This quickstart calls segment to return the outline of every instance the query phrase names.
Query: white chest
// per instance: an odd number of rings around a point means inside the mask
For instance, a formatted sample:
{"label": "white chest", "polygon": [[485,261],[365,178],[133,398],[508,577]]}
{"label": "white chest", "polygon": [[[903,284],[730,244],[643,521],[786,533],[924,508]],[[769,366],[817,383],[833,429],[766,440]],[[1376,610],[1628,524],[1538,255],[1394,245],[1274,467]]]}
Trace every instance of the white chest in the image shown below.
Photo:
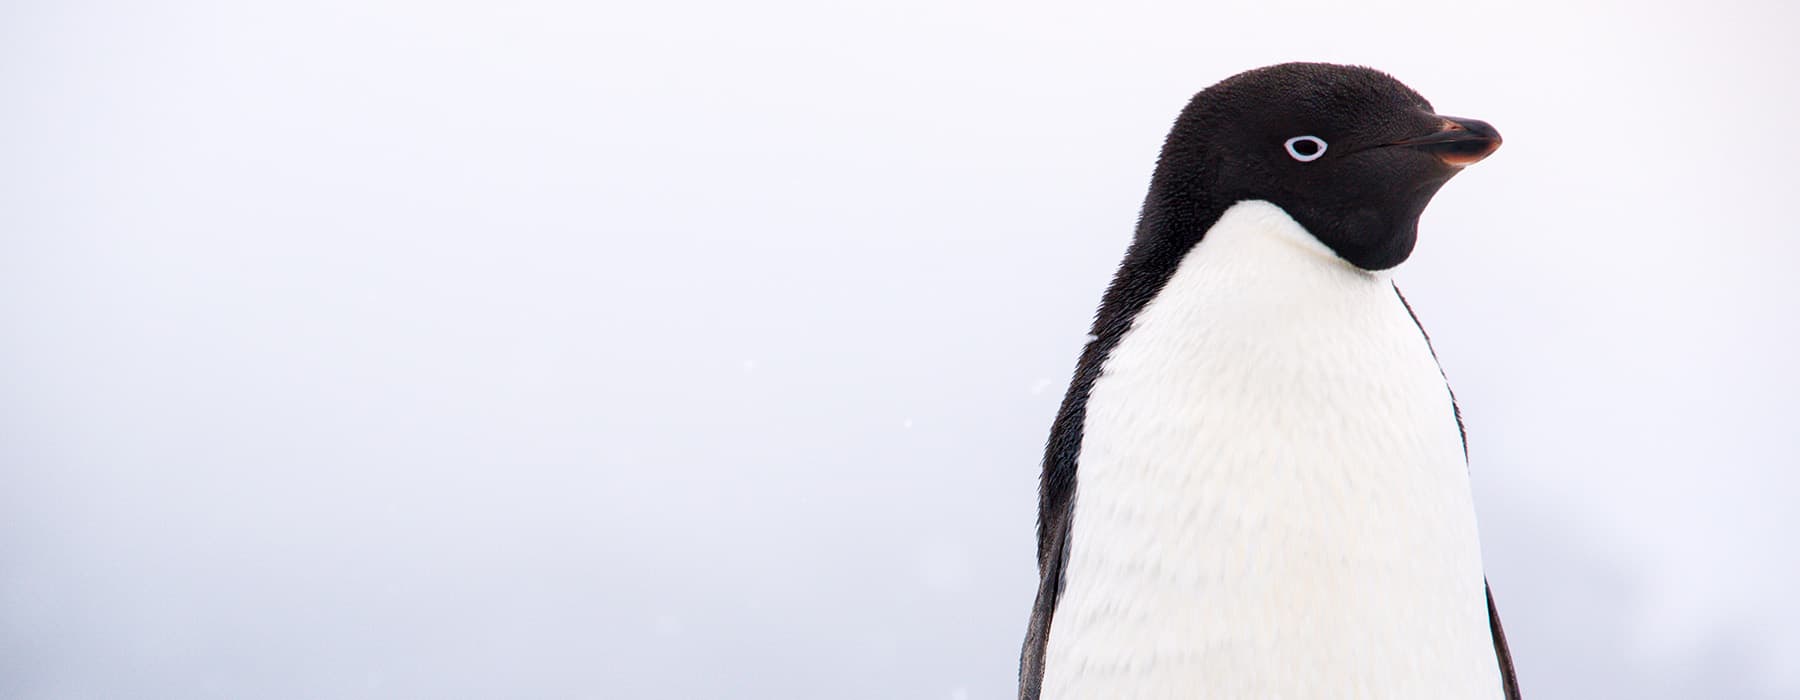
{"label": "white chest", "polygon": [[1049,634],[1043,698],[1498,698],[1502,693],[1487,617],[1473,502],[1450,396],[1426,342],[1387,280],[1348,266],[1271,203],[1242,202],[1225,213],[1114,348],[1087,403],[1065,587]]}

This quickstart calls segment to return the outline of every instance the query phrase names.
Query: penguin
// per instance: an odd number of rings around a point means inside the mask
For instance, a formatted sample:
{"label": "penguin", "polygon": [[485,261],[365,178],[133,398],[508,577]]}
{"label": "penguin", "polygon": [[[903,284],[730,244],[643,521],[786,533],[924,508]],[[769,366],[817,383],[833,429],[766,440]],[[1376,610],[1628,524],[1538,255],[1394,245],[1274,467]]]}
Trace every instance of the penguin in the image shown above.
{"label": "penguin", "polygon": [[1021,657],[1019,697],[1025,700],[1117,698],[1245,698],[1518,699],[1517,678],[1481,559],[1463,420],[1428,337],[1391,277],[1416,246],[1418,218],[1442,184],[1500,147],[1501,135],[1486,122],[1440,115],[1424,97],[1389,75],[1366,67],[1291,62],[1240,73],[1198,93],[1178,116],[1161,150],[1131,244],[1103,298],[1049,438],[1042,467],[1037,534],[1039,585]]}

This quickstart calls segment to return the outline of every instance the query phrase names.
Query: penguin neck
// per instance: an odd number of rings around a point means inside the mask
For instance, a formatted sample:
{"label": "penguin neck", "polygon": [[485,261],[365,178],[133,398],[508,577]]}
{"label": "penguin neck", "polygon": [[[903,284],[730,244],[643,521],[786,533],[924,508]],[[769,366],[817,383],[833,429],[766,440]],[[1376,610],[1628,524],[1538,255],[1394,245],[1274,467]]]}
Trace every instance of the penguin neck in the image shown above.
{"label": "penguin neck", "polygon": [[1275,204],[1246,200],[1228,207],[1176,264],[1161,288],[1131,317],[1105,360],[1086,402],[1064,582],[1046,651],[1045,697],[1490,697],[1500,686],[1489,636],[1473,504],[1448,389],[1427,344],[1385,274],[1367,272],[1341,259]]}
{"label": "penguin neck", "polygon": [[[1398,267],[1367,271],[1344,259],[1279,206],[1263,200],[1243,200],[1226,207],[1201,230],[1185,217],[1147,217],[1148,238],[1187,245],[1164,264],[1164,286],[1154,295],[1164,306],[1205,304],[1214,307],[1257,304],[1264,293],[1295,300],[1304,296],[1318,307],[1367,302],[1385,304],[1394,296],[1392,279]],[[1207,268],[1204,273],[1179,274],[1185,268]],[[1299,319],[1276,316],[1271,319],[1291,325]],[[1133,323],[1143,323],[1141,308]]]}
{"label": "penguin neck", "polygon": [[1275,279],[1264,280],[1263,284],[1305,283],[1318,282],[1339,286],[1381,289],[1390,286],[1396,267],[1379,270],[1365,270],[1349,262],[1301,225],[1282,208],[1263,200],[1247,200],[1231,205],[1206,234],[1214,239],[1209,246],[1222,259],[1232,259],[1245,268],[1257,268],[1263,275],[1280,276]]}

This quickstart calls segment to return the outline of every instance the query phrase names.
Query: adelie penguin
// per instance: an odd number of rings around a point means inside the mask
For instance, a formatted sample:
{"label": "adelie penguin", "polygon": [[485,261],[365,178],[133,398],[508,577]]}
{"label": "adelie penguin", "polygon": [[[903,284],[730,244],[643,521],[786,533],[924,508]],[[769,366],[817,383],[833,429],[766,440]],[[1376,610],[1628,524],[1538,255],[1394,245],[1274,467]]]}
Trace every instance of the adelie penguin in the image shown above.
{"label": "adelie penguin", "polygon": [[1414,250],[1420,214],[1446,180],[1498,149],[1501,136],[1483,121],[1439,115],[1423,97],[1384,73],[1362,67],[1288,63],[1239,74],[1199,93],[1179,116],[1160,154],[1132,244],[1107,291],[1049,440],[1042,474],[1038,536],[1039,588],[1021,660],[1021,699],[1249,698],[1509,699],[1519,697],[1509,653],[1484,576],[1460,415],[1427,337],[1389,276]]}

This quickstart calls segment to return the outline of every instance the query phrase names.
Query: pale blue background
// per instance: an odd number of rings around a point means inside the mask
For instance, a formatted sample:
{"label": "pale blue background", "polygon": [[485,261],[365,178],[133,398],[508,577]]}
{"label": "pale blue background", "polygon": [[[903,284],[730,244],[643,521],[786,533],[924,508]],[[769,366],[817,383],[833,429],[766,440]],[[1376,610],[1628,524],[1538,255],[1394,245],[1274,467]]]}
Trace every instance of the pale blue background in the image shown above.
{"label": "pale blue background", "polygon": [[1297,58],[1357,62],[1390,70],[1449,113],[1492,121],[1508,144],[1447,187],[1425,217],[1420,248],[1399,277],[1432,334],[1466,413],[1488,559],[1529,699],[1800,697],[1796,487],[1800,230],[1795,225],[1800,13],[1783,3],[1149,3],[901,3],[13,2],[0,11],[0,698],[1007,698],[1033,586],[1032,523],[1038,452],[1099,294],[1126,243],[1161,137],[1190,94],[1238,70]]}

